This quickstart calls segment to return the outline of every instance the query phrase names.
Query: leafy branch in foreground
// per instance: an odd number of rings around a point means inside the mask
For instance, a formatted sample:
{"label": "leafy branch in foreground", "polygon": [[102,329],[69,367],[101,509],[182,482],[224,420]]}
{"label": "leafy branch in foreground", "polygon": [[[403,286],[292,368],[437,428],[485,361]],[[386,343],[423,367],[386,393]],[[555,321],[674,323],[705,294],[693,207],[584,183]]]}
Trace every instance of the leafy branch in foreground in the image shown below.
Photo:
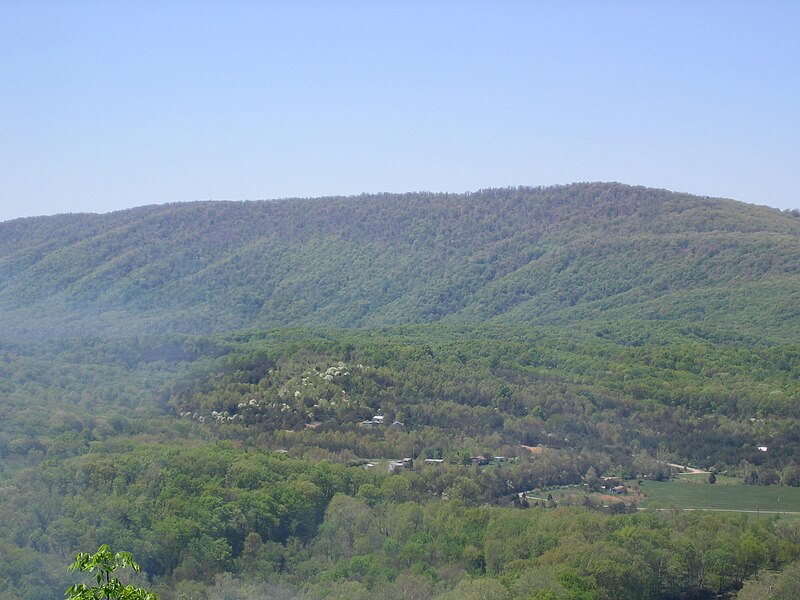
{"label": "leafy branch in foreground", "polygon": [[155,593],[129,585],[125,586],[112,574],[116,569],[129,567],[138,573],[142,568],[135,562],[132,555],[124,551],[113,553],[109,546],[104,543],[93,556],[87,553],[78,553],[75,562],[68,567],[70,571],[76,571],[93,573],[97,585],[90,587],[83,583],[74,585],[67,589],[65,594],[69,600],[159,600]]}

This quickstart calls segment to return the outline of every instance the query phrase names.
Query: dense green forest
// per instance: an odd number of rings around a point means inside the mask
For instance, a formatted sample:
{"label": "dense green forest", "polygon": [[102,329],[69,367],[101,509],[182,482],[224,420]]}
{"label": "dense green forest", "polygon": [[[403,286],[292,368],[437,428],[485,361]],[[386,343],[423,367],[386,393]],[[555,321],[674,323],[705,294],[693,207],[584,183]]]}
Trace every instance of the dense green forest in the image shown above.
{"label": "dense green forest", "polygon": [[678,321],[697,327],[708,334],[794,341],[800,332],[800,219],[765,207],[616,184],[577,184],[563,187],[491,189],[470,194],[413,194],[245,203],[206,202],[146,207],[103,215],[67,215],[0,222],[0,322],[5,338],[162,333],[207,334],[241,328],[298,326],[371,327],[392,324],[489,321],[539,325],[581,322],[613,324],[621,320]]}
{"label": "dense green forest", "polygon": [[[0,223],[0,599],[60,598],[76,577],[65,569],[79,551],[93,552],[103,543],[132,552],[144,570],[131,580],[168,600],[257,599],[610,599],[793,598],[800,578],[800,519],[790,515],[641,509],[640,482],[673,478],[678,465],[690,465],[740,485],[800,487],[800,329],[798,273],[800,219],[771,209],[615,184],[583,184],[554,188],[489,190],[467,195],[418,194],[254,203],[208,203],[156,206],[105,215],[66,215]],[[625,502],[600,490],[624,482]],[[580,492],[569,501],[555,492],[565,485]]]}
{"label": "dense green forest", "polygon": [[[722,344],[696,338],[665,344],[627,344],[576,329],[438,325],[366,330],[286,330],[205,337],[170,336],[7,344],[3,349],[3,410],[0,539],[8,559],[0,576],[6,598],[53,597],[70,582],[63,567],[71,553],[108,541],[132,551],[163,598],[284,597],[291,598],[444,597],[553,598],[678,598],[735,589],[756,573],[792,563],[800,552],[800,520],[677,512],[615,516],[623,507],[556,506],[555,502],[520,502],[520,493],[604,477],[667,479],[670,462],[689,463],[755,484],[800,486],[796,410],[800,365],[798,346]],[[390,475],[387,461],[412,457],[414,466]],[[504,457],[487,465],[474,465],[474,456]],[[363,425],[379,414],[385,423]],[[588,559],[601,552],[606,562]]]}

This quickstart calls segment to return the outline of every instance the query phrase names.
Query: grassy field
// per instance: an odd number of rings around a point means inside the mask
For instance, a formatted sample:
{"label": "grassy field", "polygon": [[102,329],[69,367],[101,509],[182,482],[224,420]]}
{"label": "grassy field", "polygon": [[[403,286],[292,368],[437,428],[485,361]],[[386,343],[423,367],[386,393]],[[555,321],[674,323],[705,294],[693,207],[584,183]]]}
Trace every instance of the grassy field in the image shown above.
{"label": "grassy field", "polygon": [[756,486],[725,484],[709,485],[700,478],[681,478],[668,482],[647,481],[642,483],[641,488],[647,497],[639,503],[642,507],[661,508],[672,508],[739,511],[800,513],[800,488],[773,486]]}
{"label": "grassy field", "polygon": [[[708,480],[708,473],[691,474],[685,473],[677,475],[677,481],[682,482],[699,483],[706,484]],[[739,478],[722,475],[717,475],[716,485],[741,485],[741,481]]]}

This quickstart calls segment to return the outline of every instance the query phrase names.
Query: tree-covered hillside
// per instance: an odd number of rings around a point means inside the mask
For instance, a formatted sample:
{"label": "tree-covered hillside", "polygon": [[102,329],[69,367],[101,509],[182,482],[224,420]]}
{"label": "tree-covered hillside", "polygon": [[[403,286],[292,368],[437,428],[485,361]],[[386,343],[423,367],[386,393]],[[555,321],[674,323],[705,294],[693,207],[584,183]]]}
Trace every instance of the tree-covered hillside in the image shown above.
{"label": "tree-covered hillside", "polygon": [[[215,337],[161,336],[0,344],[0,600],[58,598],[70,581],[64,567],[76,553],[107,543],[133,551],[145,570],[139,583],[155,588],[164,600],[368,598],[446,600],[455,598],[633,600],[701,599],[735,590],[754,575],[792,577],[800,557],[800,532],[796,518],[671,511],[634,515],[635,503],[609,503],[609,495],[578,493],[579,500],[546,501],[549,485],[587,491],[609,478],[626,481],[632,495],[640,480],[668,478],[670,461],[715,468],[721,477],[747,484],[800,486],[797,404],[800,381],[800,352],[797,345],[716,343],[676,330],[657,334],[670,342],[628,344],[576,328],[437,324],[362,330],[291,329],[233,333]],[[412,458],[391,472],[390,460]]]}
{"label": "tree-covered hillside", "polygon": [[[144,569],[133,583],[155,589],[163,600],[343,599],[432,600],[699,600],[715,597],[795,597],[800,569],[800,522],[791,514],[765,514],[765,500],[792,514],[800,478],[800,218],[764,207],[616,184],[578,184],[564,187],[487,190],[471,194],[415,194],[238,203],[209,202],[146,207],[104,215],[67,215],[0,222],[0,600],[56,599],[73,581],[64,568],[77,554],[106,544],[132,551]],[[703,514],[676,504],[660,510],[655,493],[673,485],[708,499],[721,487],[747,489],[746,513]],[[703,469],[684,484],[672,481],[681,464]]]}
{"label": "tree-covered hillside", "polygon": [[578,321],[607,324],[624,320],[678,320],[718,335],[786,341],[800,334],[800,219],[768,208],[618,184],[577,184],[563,187],[491,189],[470,194],[412,194],[244,203],[209,202],[152,206],[104,215],[67,215],[0,222],[0,324],[6,338],[154,332],[211,333],[241,328],[295,325],[353,327],[441,321],[558,324]]}

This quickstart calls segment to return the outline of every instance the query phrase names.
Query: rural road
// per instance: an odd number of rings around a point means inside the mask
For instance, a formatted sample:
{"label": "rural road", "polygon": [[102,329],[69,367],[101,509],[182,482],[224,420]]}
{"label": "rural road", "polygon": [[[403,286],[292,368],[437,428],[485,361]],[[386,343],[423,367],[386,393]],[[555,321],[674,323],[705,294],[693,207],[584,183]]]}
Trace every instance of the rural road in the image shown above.
{"label": "rural road", "polygon": [[679,469],[682,473],[695,474],[706,474],[710,472],[707,471],[690,467],[689,466],[672,463],[666,463],[671,467]]}

